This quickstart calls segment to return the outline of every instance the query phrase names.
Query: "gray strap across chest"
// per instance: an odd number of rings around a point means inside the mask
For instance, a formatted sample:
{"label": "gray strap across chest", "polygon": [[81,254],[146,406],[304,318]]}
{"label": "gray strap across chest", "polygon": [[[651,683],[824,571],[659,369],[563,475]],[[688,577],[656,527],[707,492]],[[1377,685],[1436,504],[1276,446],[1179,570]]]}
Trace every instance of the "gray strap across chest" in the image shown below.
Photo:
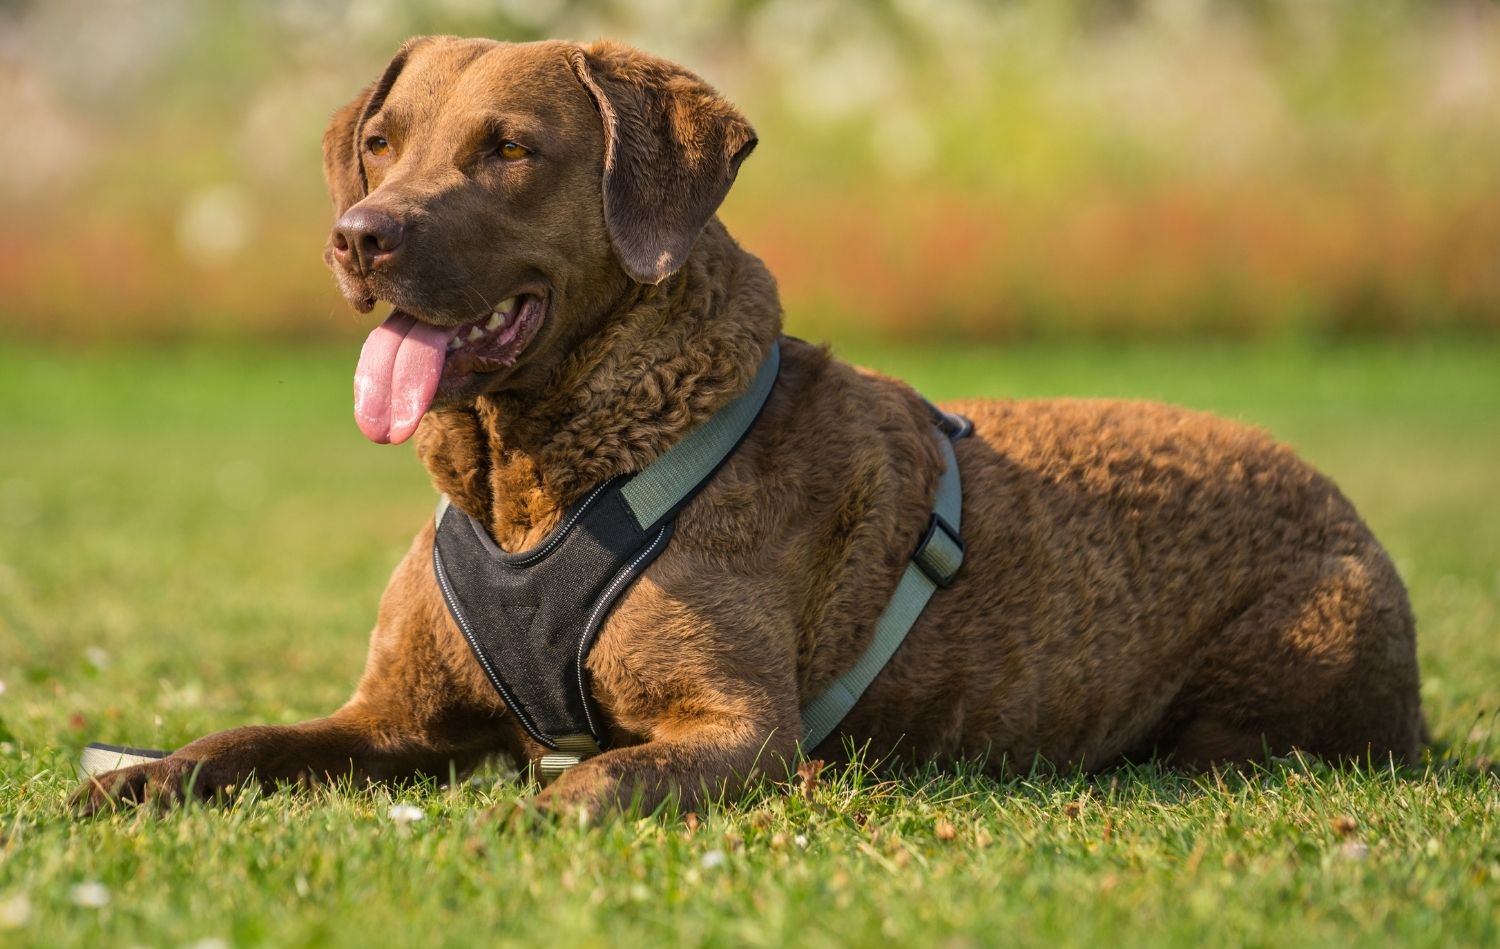
{"label": "gray strap across chest", "polygon": [[[779,371],[779,344],[765,358],[749,390],[678,441],[642,472],[600,485],[575,508],[553,534],[532,550],[512,555],[499,550],[482,525],[440,500],[433,554],[435,572],[448,608],[491,682],[527,731],[550,750],[541,761],[541,779],[549,780],[603,748],[606,740],[587,689],[585,660],[600,626],[615,602],[669,543],[677,512],[697,493],[744,437],[769,397]],[[938,586],[948,586],[962,561],[964,547],[959,539],[960,491],[958,468],[949,437],[966,433],[963,421],[934,411],[945,436],[940,438],[945,464],[929,526],[877,624],[872,644],[863,656],[805,708],[802,748],[810,750],[831,734],[893,654]]]}

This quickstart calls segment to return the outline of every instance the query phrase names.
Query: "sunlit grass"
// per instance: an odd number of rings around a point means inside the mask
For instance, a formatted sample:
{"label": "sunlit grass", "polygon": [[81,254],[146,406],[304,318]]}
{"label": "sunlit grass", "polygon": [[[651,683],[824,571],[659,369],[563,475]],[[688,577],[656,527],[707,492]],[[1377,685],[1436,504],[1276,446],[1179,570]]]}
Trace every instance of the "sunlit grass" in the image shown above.
{"label": "sunlit grass", "polygon": [[742,801],[695,815],[609,822],[599,827],[519,825],[511,812],[531,789],[495,771],[455,788],[331,789],[244,798],[227,811],[196,809],[162,818],[132,811],[78,826],[64,814],[77,748],[92,738],[169,747],[206,732],[252,721],[286,722],[324,713],[344,700],[358,673],[377,595],[433,500],[411,451],[369,446],[349,422],[350,351],[345,348],[0,349],[0,682],[0,945],[184,945],[211,938],[237,945],[489,944],[548,941],[563,945],[757,944],[1162,944],[1495,943],[1500,892],[1499,781],[1483,767],[1499,751],[1500,509],[1492,484],[1500,463],[1500,348],[1463,342],[1412,347],[1071,346],[991,348],[850,347],[846,355],[908,378],[933,397],[1103,395],[1171,399],[1267,426],[1336,477],[1395,554],[1417,605],[1425,703],[1441,748],[1432,763],[1406,772],[1334,770],[1292,758],[1252,776],[1183,776],[1144,766],[1088,777],[1039,773],[1001,784],[969,774],[827,775],[815,789],[769,784]]}

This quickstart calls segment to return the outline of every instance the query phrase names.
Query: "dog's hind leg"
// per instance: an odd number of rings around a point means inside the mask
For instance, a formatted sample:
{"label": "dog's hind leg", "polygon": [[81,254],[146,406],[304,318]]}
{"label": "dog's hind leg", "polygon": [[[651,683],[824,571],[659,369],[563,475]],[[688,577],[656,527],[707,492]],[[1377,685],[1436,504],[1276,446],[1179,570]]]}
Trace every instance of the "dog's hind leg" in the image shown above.
{"label": "dog's hind leg", "polygon": [[1421,715],[1413,617],[1401,582],[1385,553],[1371,543],[1352,553],[1321,558],[1283,574],[1286,578],[1206,642],[1201,664],[1175,704],[1173,718],[1182,723],[1164,745],[1173,761],[1186,767],[1257,760],[1297,749],[1321,756],[1361,761],[1414,760],[1426,737]]}
{"label": "dog's hind leg", "polygon": [[738,795],[758,774],[786,774],[796,757],[796,741],[801,732],[801,723],[791,716],[780,728],[760,728],[747,721],[698,722],[688,733],[606,752],[574,766],[540,794],[534,803],[543,811],[560,813],[579,808],[590,813],[618,810],[650,813],[671,799],[684,810],[695,810],[717,800]]}

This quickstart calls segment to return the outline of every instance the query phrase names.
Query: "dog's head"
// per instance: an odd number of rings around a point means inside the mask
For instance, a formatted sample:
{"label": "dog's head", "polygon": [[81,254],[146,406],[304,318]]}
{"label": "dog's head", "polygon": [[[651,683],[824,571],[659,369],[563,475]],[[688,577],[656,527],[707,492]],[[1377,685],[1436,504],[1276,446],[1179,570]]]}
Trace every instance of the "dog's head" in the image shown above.
{"label": "dog's head", "polygon": [[743,117],[702,80],[677,65],[612,42],[583,46],[560,42],[519,44],[426,36],[405,43],[376,81],[336,114],[323,139],[324,169],[337,217],[324,254],[345,297],[362,312],[384,299],[396,310],[366,341],[355,377],[355,414],[362,431],[374,441],[398,443],[409,437],[430,405],[459,403],[513,383],[529,367],[553,362],[593,329],[632,282],[658,284],[682,265],[701,230],[714,214],[757,138]]}

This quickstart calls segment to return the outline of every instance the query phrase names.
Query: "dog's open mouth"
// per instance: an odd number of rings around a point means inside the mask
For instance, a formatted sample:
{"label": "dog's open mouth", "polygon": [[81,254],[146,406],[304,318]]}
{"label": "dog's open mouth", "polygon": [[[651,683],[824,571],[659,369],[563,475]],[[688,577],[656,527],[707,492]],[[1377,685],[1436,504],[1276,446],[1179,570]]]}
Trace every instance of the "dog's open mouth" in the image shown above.
{"label": "dog's open mouth", "polygon": [[512,367],[541,327],[545,300],[538,294],[520,294],[503,301],[492,310],[467,323],[454,327],[433,325],[397,309],[369,335],[363,347],[354,377],[354,407],[356,421],[364,435],[376,443],[399,444],[409,438],[441,389],[459,389],[474,376]]}

